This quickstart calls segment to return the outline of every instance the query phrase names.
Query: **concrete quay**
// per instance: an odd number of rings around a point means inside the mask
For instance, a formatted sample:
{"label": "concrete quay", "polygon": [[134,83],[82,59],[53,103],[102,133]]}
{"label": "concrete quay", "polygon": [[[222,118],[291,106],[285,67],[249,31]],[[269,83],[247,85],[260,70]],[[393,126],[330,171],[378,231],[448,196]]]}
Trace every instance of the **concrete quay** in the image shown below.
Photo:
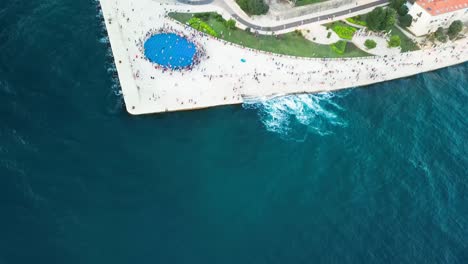
{"label": "concrete quay", "polygon": [[[221,7],[213,5],[187,5],[171,1],[160,2],[153,0],[130,1],[126,0],[100,0],[104,18],[127,110],[131,114],[135,115],[197,109],[223,105],[240,104],[247,98],[267,98],[272,96],[301,93],[312,93],[350,88],[401,78],[462,63],[468,61],[468,42],[466,38],[434,48],[387,56],[376,56],[360,58],[332,59],[301,58],[274,54],[246,48],[219,40],[196,31],[167,17],[167,12],[203,12],[212,11],[228,15]],[[151,29],[165,28],[183,33],[192,37],[205,48],[207,57],[198,65],[190,71],[176,72],[163,72],[145,59],[138,44]]]}

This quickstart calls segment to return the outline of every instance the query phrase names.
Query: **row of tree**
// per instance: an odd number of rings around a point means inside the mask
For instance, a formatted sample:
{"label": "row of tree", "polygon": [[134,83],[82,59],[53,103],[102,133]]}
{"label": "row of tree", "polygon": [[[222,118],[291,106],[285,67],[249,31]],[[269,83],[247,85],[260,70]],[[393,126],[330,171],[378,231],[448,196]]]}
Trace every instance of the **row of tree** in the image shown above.
{"label": "row of tree", "polygon": [[440,26],[434,34],[434,36],[438,41],[443,42],[447,42],[448,38],[453,39],[457,37],[462,30],[463,28],[463,23],[459,20],[455,20],[457,21],[452,22],[448,29],[447,28],[447,33],[445,33],[445,30],[441,27]]}
{"label": "row of tree", "polygon": [[390,30],[398,19],[400,25],[404,27],[409,27],[411,24],[413,19],[411,15],[408,14],[409,10],[405,4],[407,0],[391,0],[389,6],[385,8],[381,7],[377,7],[367,15],[366,19],[367,25],[371,30],[376,31],[385,31]]}

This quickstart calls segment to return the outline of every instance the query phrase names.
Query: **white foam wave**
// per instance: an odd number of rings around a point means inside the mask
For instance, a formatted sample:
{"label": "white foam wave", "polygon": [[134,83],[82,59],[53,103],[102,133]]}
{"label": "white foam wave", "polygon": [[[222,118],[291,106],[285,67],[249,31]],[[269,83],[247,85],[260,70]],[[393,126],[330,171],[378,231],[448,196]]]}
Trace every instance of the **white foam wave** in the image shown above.
{"label": "white foam wave", "polygon": [[109,37],[107,36],[105,36],[99,39],[99,41],[100,43],[107,44],[109,43]]}
{"label": "white foam wave", "polygon": [[340,115],[345,109],[336,102],[336,98],[340,98],[346,96],[349,92],[326,92],[328,93],[309,94],[293,95],[278,97],[268,100],[244,103],[244,108],[249,109],[257,109],[262,122],[267,130],[273,132],[280,134],[284,138],[300,141],[304,140],[310,132],[312,133],[324,136],[332,133],[334,127],[345,127],[349,124]]}

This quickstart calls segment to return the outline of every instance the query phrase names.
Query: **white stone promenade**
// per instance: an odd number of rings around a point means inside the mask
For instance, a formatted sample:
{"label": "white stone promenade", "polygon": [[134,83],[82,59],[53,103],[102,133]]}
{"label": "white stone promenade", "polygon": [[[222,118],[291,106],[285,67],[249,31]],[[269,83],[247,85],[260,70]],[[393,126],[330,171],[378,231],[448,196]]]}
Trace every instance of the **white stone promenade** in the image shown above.
{"label": "white stone promenade", "polygon": [[[127,110],[133,115],[205,108],[219,105],[238,104],[249,98],[257,98],[296,93],[310,93],[356,87],[412,75],[468,61],[468,40],[464,39],[431,49],[382,57],[372,57],[348,59],[310,59],[277,55],[236,46],[202,34],[167,17],[166,13],[172,11],[187,12],[215,11],[224,14],[222,8],[210,5],[194,6],[179,4],[166,0],[101,0],[103,13]],[[163,27],[182,32],[192,38],[205,47],[206,57],[190,71],[178,72],[163,72],[145,59],[138,44],[151,29],[159,29]]]}

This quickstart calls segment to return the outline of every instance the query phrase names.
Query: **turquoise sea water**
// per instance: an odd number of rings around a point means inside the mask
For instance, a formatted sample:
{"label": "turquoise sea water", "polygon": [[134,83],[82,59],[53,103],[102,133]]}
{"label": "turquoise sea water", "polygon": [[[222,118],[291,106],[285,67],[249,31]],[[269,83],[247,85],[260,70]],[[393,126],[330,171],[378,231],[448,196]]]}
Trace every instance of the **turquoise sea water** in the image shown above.
{"label": "turquoise sea water", "polygon": [[132,117],[125,113],[106,39],[95,2],[64,0],[0,1],[0,264],[61,263],[348,263],[466,263],[468,259],[468,64],[382,84],[334,93],[286,97],[263,103],[140,117]]}

